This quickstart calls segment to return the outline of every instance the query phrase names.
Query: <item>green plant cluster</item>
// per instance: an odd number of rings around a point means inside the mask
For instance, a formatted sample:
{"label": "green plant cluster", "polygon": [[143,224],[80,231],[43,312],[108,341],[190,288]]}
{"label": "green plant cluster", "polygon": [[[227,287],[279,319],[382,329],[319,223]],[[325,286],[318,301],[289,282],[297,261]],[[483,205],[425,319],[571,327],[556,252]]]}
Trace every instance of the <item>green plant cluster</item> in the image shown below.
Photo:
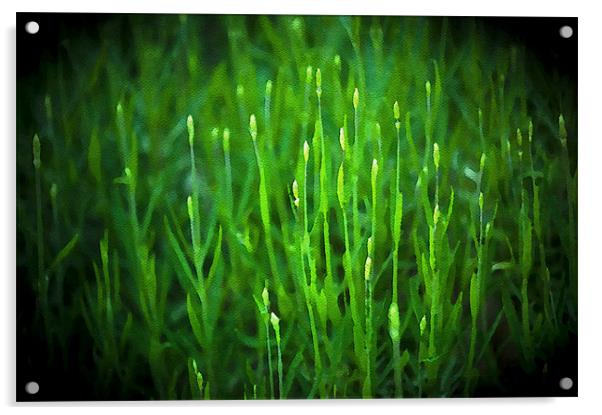
{"label": "green plant cluster", "polygon": [[572,84],[547,74],[524,48],[476,20],[431,18],[283,16],[129,16],[109,19],[98,25],[98,38],[86,34],[66,40],[56,58],[42,68],[34,89],[20,84],[17,161],[18,266],[36,298],[37,327],[44,335],[50,361],[69,362],[75,336],[89,338],[90,350],[79,350],[96,397],[163,399],[234,399],[471,396],[485,386],[504,392],[503,375],[509,366],[520,366],[525,374],[546,370],[547,358],[576,334],[577,176],[575,159],[576,117]]}

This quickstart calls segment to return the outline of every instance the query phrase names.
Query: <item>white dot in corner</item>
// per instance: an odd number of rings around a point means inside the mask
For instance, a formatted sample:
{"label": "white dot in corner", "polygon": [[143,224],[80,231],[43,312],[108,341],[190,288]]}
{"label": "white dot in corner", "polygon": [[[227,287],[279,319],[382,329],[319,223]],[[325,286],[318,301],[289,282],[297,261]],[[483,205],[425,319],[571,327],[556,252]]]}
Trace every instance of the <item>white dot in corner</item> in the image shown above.
{"label": "white dot in corner", "polygon": [[562,26],[559,31],[561,37],[567,39],[573,36],[573,30],[571,26],[564,25],[566,26]]}
{"label": "white dot in corner", "polygon": [[31,395],[34,395],[38,393],[40,388],[38,383],[33,381],[26,383],[25,388],[26,392]]}
{"label": "white dot in corner", "polygon": [[26,32],[30,34],[34,34],[38,33],[39,29],[40,29],[39,24],[35,21],[30,21],[26,23],[25,28]]}
{"label": "white dot in corner", "polygon": [[573,386],[573,381],[572,379],[568,377],[565,377],[561,379],[559,383],[561,388],[564,390],[570,390]]}

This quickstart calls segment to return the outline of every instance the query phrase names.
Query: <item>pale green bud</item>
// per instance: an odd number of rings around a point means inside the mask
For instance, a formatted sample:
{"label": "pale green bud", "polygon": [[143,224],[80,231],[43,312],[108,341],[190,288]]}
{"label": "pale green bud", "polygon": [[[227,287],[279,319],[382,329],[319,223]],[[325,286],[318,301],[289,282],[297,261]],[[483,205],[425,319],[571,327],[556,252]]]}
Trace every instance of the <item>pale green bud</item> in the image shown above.
{"label": "pale green bud", "polygon": [[191,222],[194,220],[194,212],[193,201],[191,196],[188,196],[187,199],[187,205],[189,218]]}
{"label": "pale green bud", "polygon": [[529,121],[528,132],[528,138],[530,143],[532,142],[533,132],[533,125],[532,120]]}
{"label": "pale green bud", "polygon": [[426,316],[424,315],[421,320],[419,325],[420,327],[420,335],[423,336],[426,330],[427,321],[426,320]]}
{"label": "pale green bud", "polygon": [[367,241],[367,248],[368,256],[371,257],[373,256],[373,238],[374,237],[370,236]]}
{"label": "pale green bud", "polygon": [[479,197],[479,207],[481,211],[483,210],[484,202],[484,197],[482,192],[480,192]]}
{"label": "pale green bud", "polygon": [[262,292],[262,299],[267,312],[267,309],[268,311],[270,305],[269,292],[267,286],[265,286]]}
{"label": "pale green bud", "polygon": [[394,117],[398,122],[400,118],[400,109],[398,101],[395,101],[394,105],[393,107]]}
{"label": "pale green bud", "polygon": [[486,160],[486,156],[485,153],[482,153],[480,160],[480,171],[482,172],[484,169]]}
{"label": "pale green bud", "polygon": [[212,139],[214,142],[217,141],[219,134],[219,129],[217,127],[213,127],[215,128],[212,128],[211,135]]}
{"label": "pale green bud", "polygon": [[34,134],[33,141],[33,163],[34,167],[36,170],[40,168],[41,164],[41,157],[40,155],[41,151],[41,147],[39,138],[37,134]]}
{"label": "pale green bud", "polygon": [[388,313],[389,323],[389,334],[391,338],[394,342],[398,342],[400,339],[400,322],[399,309],[397,303],[391,303]]}
{"label": "pale green bud", "polygon": [[225,128],[223,132],[223,144],[224,150],[225,152],[229,152],[230,148],[230,130],[227,128]]}
{"label": "pale green bud", "polygon": [[559,117],[559,137],[564,146],[566,143],[567,137],[567,133],[565,125],[565,121],[563,116],[562,113]]}
{"label": "pale green bud", "polygon": [[373,159],[371,171],[371,177],[373,186],[375,185],[378,172],[378,163],[376,159]]}
{"label": "pale green bud", "polygon": [[345,151],[345,135],[344,128],[340,128],[339,136],[339,140],[340,144],[342,150]]}
{"label": "pale green bud", "polygon": [[519,127],[516,132],[517,140],[519,147],[523,146],[522,145],[522,133]]}
{"label": "pale green bud", "polygon": [[52,183],[50,190],[50,194],[53,205],[54,204],[56,203],[56,199],[58,191],[57,185],[56,183]]}
{"label": "pale green bud", "polygon": [[313,70],[312,66],[307,66],[306,71],[306,83],[309,85],[311,85],[313,78]]}
{"label": "pale green bud", "polygon": [[355,88],[353,96],[353,105],[355,110],[357,111],[359,104],[359,93],[358,88]]}
{"label": "pale green bud", "polygon": [[440,220],[441,214],[438,203],[437,205],[436,203],[433,214],[433,221],[436,226]]}
{"label": "pale green bud", "polygon": [[343,209],[346,201],[345,197],[344,182],[344,165],[342,162],[341,164],[338,171],[337,182],[337,194],[341,208]]}
{"label": "pale green bud", "polygon": [[249,124],[249,129],[251,137],[253,141],[256,141],[257,135],[257,127],[256,118],[254,114],[251,114]]}
{"label": "pale green bud", "polygon": [[316,71],[316,93],[319,99],[321,97],[321,93],[322,91],[321,87],[322,83],[321,72],[319,68]]}
{"label": "pale green bud", "polygon": [[280,329],[279,324],[280,320],[278,316],[273,312],[272,312],[270,316],[270,321],[272,326],[275,333],[277,344],[280,344],[281,339],[280,338]]}
{"label": "pale green bud", "polygon": [[272,92],[273,85],[271,80],[269,80],[266,82],[265,91],[265,96],[269,98],[271,96]]}
{"label": "pale green bud", "polygon": [[429,99],[430,101],[431,93],[431,85],[430,81],[427,80],[425,84],[425,87],[427,99]]}
{"label": "pale green bud", "polygon": [[275,331],[278,331],[279,329],[279,322],[280,320],[278,316],[273,312],[272,312],[270,317],[270,321]]}
{"label": "pale green bud", "polygon": [[301,32],[303,25],[302,19],[300,17],[296,17],[292,20],[291,25],[292,30],[296,31],[297,32]]}
{"label": "pale green bud", "polygon": [[236,90],[237,97],[240,99],[242,99],[244,95],[245,91],[244,86],[240,84],[238,84]]}
{"label": "pale green bud", "polygon": [[295,178],[292,184],[292,189],[293,195],[297,200],[299,197],[299,190],[298,183],[296,179]]}
{"label": "pale green bud", "polygon": [[341,58],[338,54],[334,56],[334,64],[337,70],[341,71]]}
{"label": "pale green bud", "polygon": [[296,179],[295,178],[292,184],[292,190],[294,198],[293,204],[294,202],[295,207],[299,207],[300,200],[299,195],[299,190],[298,183]]}
{"label": "pale green bud", "polygon": [[440,158],[440,154],[439,147],[437,143],[434,143],[433,148],[433,156],[434,164],[437,171],[439,168]]}
{"label": "pale green bud", "polygon": [[304,141],[303,152],[305,164],[307,164],[309,159],[310,148],[308,142],[306,141]]}
{"label": "pale green bud", "polygon": [[364,273],[365,280],[370,280],[372,269],[372,259],[369,255],[366,259]]}
{"label": "pale green bud", "polygon": [[187,120],[187,125],[189,141],[189,145],[192,147],[194,143],[194,123],[193,119],[191,115],[188,115]]}

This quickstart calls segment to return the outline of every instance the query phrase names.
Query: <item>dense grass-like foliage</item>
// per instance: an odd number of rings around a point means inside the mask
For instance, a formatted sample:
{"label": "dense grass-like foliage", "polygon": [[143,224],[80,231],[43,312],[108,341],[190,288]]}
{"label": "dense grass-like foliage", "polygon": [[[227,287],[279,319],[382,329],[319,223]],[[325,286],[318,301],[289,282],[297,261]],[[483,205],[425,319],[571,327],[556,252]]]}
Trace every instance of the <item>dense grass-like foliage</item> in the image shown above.
{"label": "dense grass-like foliage", "polygon": [[87,397],[122,399],[224,399],[465,396],[514,393],[513,384],[527,378],[557,384],[556,358],[576,337],[577,220],[576,111],[574,83],[550,73],[523,47],[478,20],[426,18],[211,16],[129,16],[102,19],[76,33],[67,31],[58,50],[32,75],[19,81],[17,160],[18,274],[21,298],[35,298],[34,317],[20,335],[34,340],[40,355],[27,357],[19,369],[35,376],[47,376],[46,368],[61,368],[89,387]]}

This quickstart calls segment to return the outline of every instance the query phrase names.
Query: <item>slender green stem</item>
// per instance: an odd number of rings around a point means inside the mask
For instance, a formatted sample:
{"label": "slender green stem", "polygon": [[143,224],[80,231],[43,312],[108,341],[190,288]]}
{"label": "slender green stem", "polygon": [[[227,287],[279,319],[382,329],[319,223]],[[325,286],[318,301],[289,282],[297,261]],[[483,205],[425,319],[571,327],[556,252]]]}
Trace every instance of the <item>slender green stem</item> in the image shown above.
{"label": "slender green stem", "polygon": [[260,198],[260,210],[265,236],[265,242],[271,271],[274,279],[280,286],[281,282],[279,276],[275,252],[271,231],[271,224],[269,203],[265,172],[261,157],[257,143],[257,127],[255,115],[251,115],[250,120],[250,128],[249,128],[251,136],[259,172],[260,178],[259,194]]}
{"label": "slender green stem", "polygon": [[275,333],[277,348],[277,354],[278,360],[277,364],[278,376],[278,389],[279,399],[284,399],[285,397],[283,387],[283,367],[282,360],[281,343],[280,328],[279,324],[280,320],[272,311],[270,319],[272,325]]}

